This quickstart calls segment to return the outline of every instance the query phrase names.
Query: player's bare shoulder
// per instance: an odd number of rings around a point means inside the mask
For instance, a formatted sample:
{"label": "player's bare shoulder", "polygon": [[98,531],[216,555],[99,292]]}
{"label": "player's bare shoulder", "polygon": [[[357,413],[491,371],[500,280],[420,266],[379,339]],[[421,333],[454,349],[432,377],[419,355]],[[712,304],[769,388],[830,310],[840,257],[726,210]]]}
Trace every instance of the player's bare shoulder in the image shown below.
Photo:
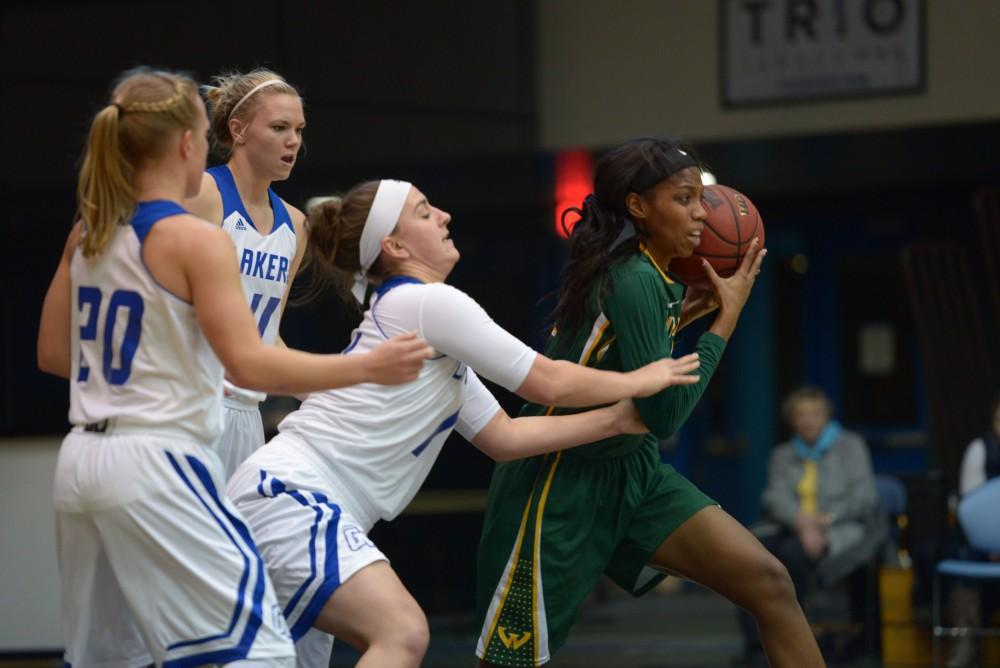
{"label": "player's bare shoulder", "polygon": [[209,258],[217,252],[223,251],[232,254],[232,241],[219,225],[191,213],[182,213],[159,220],[149,232],[145,245],[155,247],[158,253],[166,254],[185,264],[189,261],[198,261]]}
{"label": "player's bare shoulder", "polygon": [[222,222],[224,209],[222,197],[215,179],[207,172],[203,172],[200,187],[198,194],[184,201],[182,206],[194,215],[220,226]]}
{"label": "player's bare shoulder", "polygon": [[296,236],[303,239],[306,229],[306,215],[300,210],[283,199],[281,200],[289,214]]}

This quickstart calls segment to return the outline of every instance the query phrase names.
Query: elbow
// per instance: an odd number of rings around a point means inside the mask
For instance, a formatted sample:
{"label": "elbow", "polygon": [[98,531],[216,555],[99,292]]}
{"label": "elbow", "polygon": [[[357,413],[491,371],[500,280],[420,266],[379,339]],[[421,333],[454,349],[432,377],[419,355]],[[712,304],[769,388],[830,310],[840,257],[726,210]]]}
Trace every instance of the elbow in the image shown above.
{"label": "elbow", "polygon": [[559,406],[564,393],[558,392],[554,384],[547,379],[543,380],[538,380],[530,377],[516,391],[517,395],[529,402],[546,406]]}
{"label": "elbow", "polygon": [[70,374],[70,370],[65,355],[61,355],[50,348],[39,344],[37,351],[37,366],[42,372],[68,379]]}
{"label": "elbow", "polygon": [[488,452],[489,456],[497,463],[503,463],[513,461],[517,458],[512,450],[502,447],[497,447],[492,449]]}
{"label": "elbow", "polygon": [[261,379],[245,365],[226,366],[226,376],[229,381],[236,386],[250,390],[267,391],[267,389],[261,386]]}

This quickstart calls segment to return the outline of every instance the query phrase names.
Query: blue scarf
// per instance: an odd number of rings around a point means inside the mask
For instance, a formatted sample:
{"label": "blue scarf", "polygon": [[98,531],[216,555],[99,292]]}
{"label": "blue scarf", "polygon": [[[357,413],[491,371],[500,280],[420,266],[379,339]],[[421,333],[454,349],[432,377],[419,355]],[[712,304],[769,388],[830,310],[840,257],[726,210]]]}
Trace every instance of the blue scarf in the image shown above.
{"label": "blue scarf", "polygon": [[822,456],[834,443],[840,434],[842,429],[840,425],[837,421],[831,420],[824,428],[815,442],[812,446],[807,445],[800,437],[796,436],[792,438],[792,443],[797,454],[802,460],[810,459],[814,461],[819,461]]}

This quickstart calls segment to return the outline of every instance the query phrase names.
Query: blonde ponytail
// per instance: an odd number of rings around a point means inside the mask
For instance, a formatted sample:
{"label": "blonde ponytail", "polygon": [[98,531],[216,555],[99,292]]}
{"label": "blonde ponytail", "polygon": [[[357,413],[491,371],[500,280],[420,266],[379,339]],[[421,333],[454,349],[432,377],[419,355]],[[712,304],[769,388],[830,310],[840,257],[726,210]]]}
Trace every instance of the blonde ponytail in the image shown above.
{"label": "blonde ponytail", "polygon": [[79,173],[77,188],[77,218],[82,221],[84,228],[81,244],[84,255],[89,257],[102,253],[117,226],[126,222],[132,215],[136,207],[135,172],[145,162],[162,156],[175,133],[195,127],[198,116],[197,86],[190,76],[138,67],[122,75],[112,94],[112,102],[97,113],[91,125]]}

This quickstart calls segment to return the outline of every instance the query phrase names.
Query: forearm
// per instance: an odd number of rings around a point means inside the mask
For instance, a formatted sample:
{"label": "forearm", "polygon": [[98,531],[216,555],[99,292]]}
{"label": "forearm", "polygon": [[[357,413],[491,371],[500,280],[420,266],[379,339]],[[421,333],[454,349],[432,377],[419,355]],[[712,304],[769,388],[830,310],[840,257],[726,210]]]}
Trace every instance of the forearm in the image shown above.
{"label": "forearm", "polygon": [[342,387],[370,381],[370,375],[365,363],[366,355],[324,355],[308,353],[283,347],[262,344],[229,362],[227,373],[232,382],[241,387],[276,394],[295,394]]}
{"label": "forearm", "polygon": [[677,431],[686,420],[704,392],[716,369],[724,351],[725,342],[707,332],[700,337],[696,350],[699,355],[700,365],[698,369],[699,380],[696,384],[672,386],[650,397],[634,400],[640,413],[652,432],[660,438],[667,438]]}
{"label": "forearm", "polygon": [[529,457],[573,447],[617,435],[621,432],[615,412],[610,408],[603,408],[570,415],[509,418],[502,410],[473,440],[473,444],[493,459],[500,462]]}
{"label": "forearm", "polygon": [[546,405],[566,407],[582,407],[612,403],[624,398],[633,396],[639,389],[631,374],[598,370],[563,360],[551,360],[541,355],[538,355],[524,383],[518,389],[517,393],[527,400]]}
{"label": "forearm", "polygon": [[740,310],[733,308],[728,309],[720,309],[713,323],[709,328],[709,331],[723,339],[723,341],[728,342],[736,327],[740,313]]}

